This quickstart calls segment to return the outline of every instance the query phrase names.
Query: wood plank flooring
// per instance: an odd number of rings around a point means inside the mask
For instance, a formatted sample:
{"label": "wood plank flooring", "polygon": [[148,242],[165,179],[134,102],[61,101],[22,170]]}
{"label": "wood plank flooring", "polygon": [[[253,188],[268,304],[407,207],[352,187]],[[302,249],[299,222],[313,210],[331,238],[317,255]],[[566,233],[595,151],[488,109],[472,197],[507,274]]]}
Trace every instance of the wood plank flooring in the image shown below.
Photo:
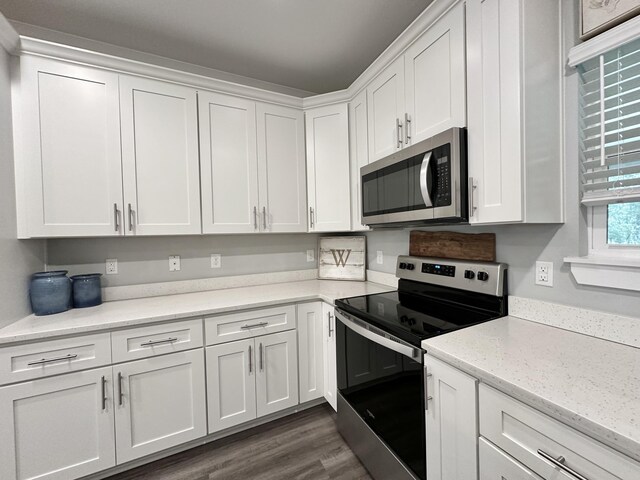
{"label": "wood plank flooring", "polygon": [[111,477],[107,480],[373,480],[337,431],[335,414],[328,405],[321,405],[229,437],[163,459]]}

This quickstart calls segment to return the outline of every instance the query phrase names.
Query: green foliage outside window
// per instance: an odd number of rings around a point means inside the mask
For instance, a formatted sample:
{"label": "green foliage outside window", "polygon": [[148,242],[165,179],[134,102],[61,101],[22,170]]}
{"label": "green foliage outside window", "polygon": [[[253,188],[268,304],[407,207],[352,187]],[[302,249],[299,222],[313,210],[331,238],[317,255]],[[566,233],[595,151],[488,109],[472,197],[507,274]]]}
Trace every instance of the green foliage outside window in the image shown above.
{"label": "green foliage outside window", "polygon": [[608,243],[616,245],[640,245],[640,202],[628,203],[612,204],[608,206]]}

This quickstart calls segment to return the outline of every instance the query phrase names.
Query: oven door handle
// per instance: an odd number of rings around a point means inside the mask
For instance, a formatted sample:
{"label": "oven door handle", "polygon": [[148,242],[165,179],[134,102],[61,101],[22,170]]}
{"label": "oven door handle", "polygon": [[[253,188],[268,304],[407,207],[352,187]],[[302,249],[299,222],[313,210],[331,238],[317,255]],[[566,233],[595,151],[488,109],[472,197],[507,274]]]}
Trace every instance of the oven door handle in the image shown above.
{"label": "oven door handle", "polygon": [[347,314],[337,309],[335,311],[335,316],[347,327],[356,333],[370,340],[375,343],[394,351],[411,359],[417,359],[421,357],[421,351],[415,347],[404,344],[392,339],[391,336],[383,336],[361,325],[352,319]]}
{"label": "oven door handle", "polygon": [[433,204],[431,196],[430,187],[428,183],[428,178],[430,169],[430,165],[432,157],[432,151],[425,154],[422,162],[420,172],[420,183],[421,193],[426,207],[433,207]]}

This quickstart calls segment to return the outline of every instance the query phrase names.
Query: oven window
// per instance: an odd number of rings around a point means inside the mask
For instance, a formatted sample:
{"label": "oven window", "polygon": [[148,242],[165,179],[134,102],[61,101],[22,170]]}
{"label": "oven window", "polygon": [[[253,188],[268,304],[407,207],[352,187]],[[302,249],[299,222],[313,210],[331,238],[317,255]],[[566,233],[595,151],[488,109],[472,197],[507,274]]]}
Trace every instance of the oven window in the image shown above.
{"label": "oven window", "polygon": [[420,479],[426,479],[425,420],[424,410],[423,369],[422,362],[418,362],[376,343],[358,334],[339,321],[335,323],[337,328],[337,351],[338,389],[344,398],[370,427]]}

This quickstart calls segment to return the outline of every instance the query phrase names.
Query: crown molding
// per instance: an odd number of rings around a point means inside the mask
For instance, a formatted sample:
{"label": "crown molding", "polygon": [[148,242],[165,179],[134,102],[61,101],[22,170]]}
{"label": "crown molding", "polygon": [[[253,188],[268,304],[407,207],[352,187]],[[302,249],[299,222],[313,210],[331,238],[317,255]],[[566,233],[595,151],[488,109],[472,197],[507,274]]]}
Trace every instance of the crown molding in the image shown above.
{"label": "crown molding", "polygon": [[582,63],[600,55],[608,51],[615,49],[640,37],[640,16],[637,16],[591,39],[577,45],[570,50],[568,60],[568,65],[574,67]]}
{"label": "crown molding", "polygon": [[4,48],[8,53],[13,54],[18,54],[20,47],[20,39],[19,35],[13,27],[5,17],[0,12],[0,46]]}

